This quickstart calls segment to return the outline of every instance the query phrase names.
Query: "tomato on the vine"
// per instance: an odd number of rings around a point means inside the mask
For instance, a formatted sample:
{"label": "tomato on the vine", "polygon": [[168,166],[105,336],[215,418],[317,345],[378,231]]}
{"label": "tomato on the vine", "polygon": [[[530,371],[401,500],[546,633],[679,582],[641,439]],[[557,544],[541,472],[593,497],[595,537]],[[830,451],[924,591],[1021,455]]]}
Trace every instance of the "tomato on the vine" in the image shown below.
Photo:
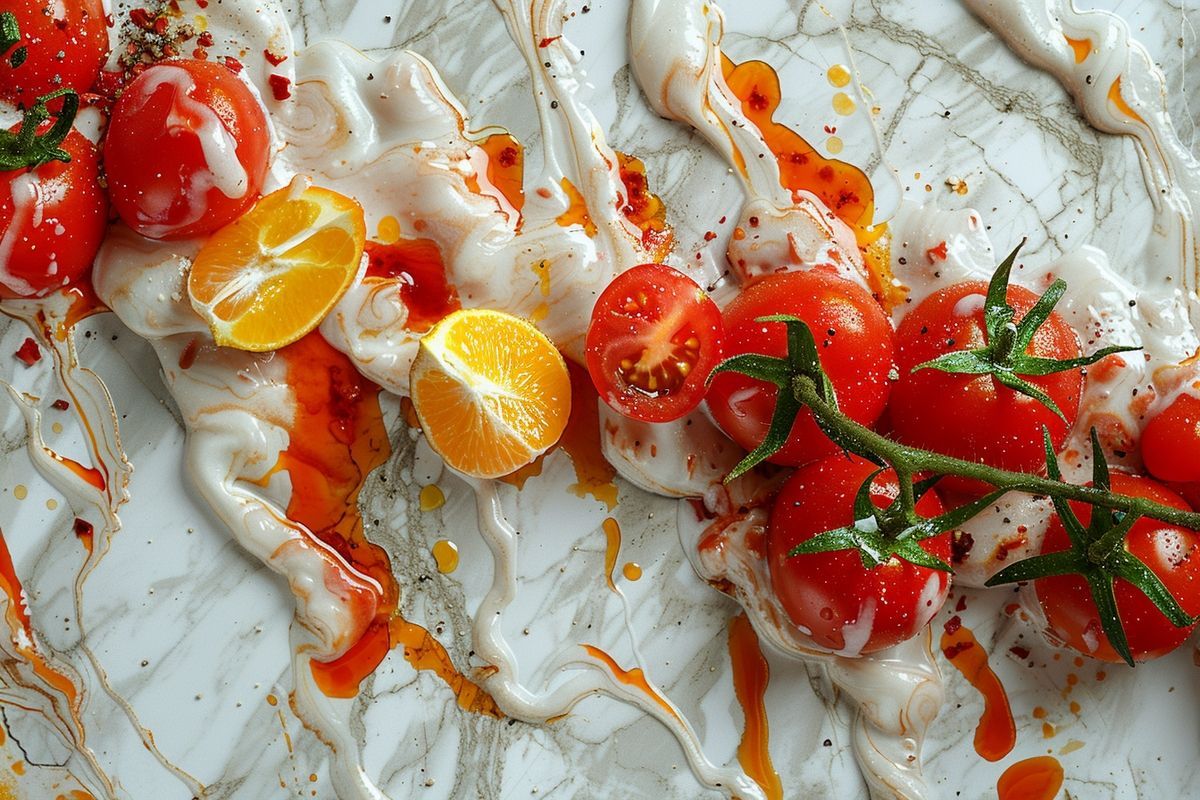
{"label": "tomato on the vine", "polygon": [[[72,89],[79,93],[89,90],[96,80],[109,52],[108,29],[102,0],[10,0],[0,10],[13,14],[20,32],[20,38],[11,51],[0,59],[0,98],[29,107],[41,96],[63,88]],[[12,55],[23,49],[22,55],[16,58],[14,67]]]}
{"label": "tomato on the vine", "polygon": [[[952,352],[980,348],[986,344],[985,301],[989,286],[982,282],[963,282],[934,293],[906,315],[897,328],[897,359],[900,378],[893,387],[889,411],[895,437],[903,443],[1013,471],[1040,471],[1045,459],[1042,430],[1048,428],[1054,448],[1060,447],[1077,415],[1084,384],[1083,371],[1075,368],[1040,376],[1020,376],[1050,397],[1062,411],[1065,421],[1036,399],[1003,385],[991,375],[951,373],[928,368],[913,372],[914,367]],[[1060,360],[1077,358],[1082,354],[1076,332],[1054,311],[1038,329],[1024,352],[1032,357]],[[1034,305],[1038,296],[1021,286],[1008,285],[1007,300],[1015,311],[1017,324]],[[973,483],[952,478],[943,481],[943,488],[976,489]]]}
{"label": "tomato on the vine", "polygon": [[[1135,522],[1124,541],[1124,548],[1138,558],[1155,574],[1187,614],[1193,616],[1200,612],[1200,533],[1164,522],[1145,517]],[[1109,662],[1122,662],[1103,629],[1098,610],[1085,578],[1076,573],[1037,579],[1034,583],[1036,594],[1052,633],[1075,651]],[[1196,626],[1177,627],[1138,589],[1118,576],[1114,581],[1117,612],[1126,635],[1131,655],[1137,662],[1157,658],[1179,647]],[[1191,510],[1181,497],[1149,478],[1114,472],[1110,477],[1112,492],[1147,499],[1173,508]],[[1041,546],[1042,554],[1070,549],[1070,541],[1062,522],[1056,517],[1050,523]],[[1085,527],[1090,523],[1092,510],[1088,504],[1070,502],[1071,508]]]}
{"label": "tomato on the vine", "polygon": [[[753,352],[782,358],[788,351],[784,324],[755,321],[761,317],[780,314],[794,316],[807,323],[815,338],[822,368],[832,384],[840,411],[861,424],[872,425],[884,411],[889,393],[889,374],[894,368],[895,347],[892,326],[880,306],[865,289],[824,269],[771,275],[744,289],[724,311],[726,357]],[[723,431],[741,446],[751,451],[763,441],[770,427],[778,389],[774,385],[737,373],[721,373],[714,378],[707,398],[711,414]],[[768,460],[785,465],[800,465],[835,452],[839,449],[817,426],[810,410],[804,408],[797,416],[785,446]]]}
{"label": "tomato on the vine", "polygon": [[[879,566],[867,569],[857,551],[848,550],[788,556],[790,549],[824,531],[850,525],[855,521],[853,509],[856,492],[879,467],[856,455],[834,455],[798,469],[783,486],[775,500],[770,519],[768,560],[774,591],[794,624],[807,632],[817,646],[849,655],[874,652],[897,644],[918,634],[942,607],[948,594],[950,577],[947,572],[916,565],[895,556]],[[895,474],[890,469],[873,480],[870,499],[881,509],[897,498],[899,487]],[[951,534],[947,532],[920,542],[921,549],[948,563],[951,552]],[[923,517],[934,517],[945,511],[935,493],[929,491],[916,502],[916,511]]]}
{"label": "tomato on the vine", "polygon": [[586,360],[591,379],[604,402],[624,416],[648,422],[665,422],[679,418],[696,408],[704,396],[706,378],[721,359],[723,330],[720,310],[701,287],[680,271],[661,264],[642,264],[623,272],[602,292],[595,305],[586,339]]}
{"label": "tomato on the vine", "polygon": [[[100,181],[99,154],[95,145],[77,131],[71,130],[59,145],[70,157],[70,161],[53,160],[34,167],[0,172],[0,297],[26,297],[41,296],[77,281],[91,266],[105,234],[108,222],[108,202]],[[48,123],[38,130],[44,132]]]}
{"label": "tomato on the vine", "polygon": [[1146,469],[1155,477],[1163,481],[1192,483],[1200,481],[1200,398],[1187,394],[1181,394],[1146,424],[1141,437],[1141,453]]}
{"label": "tomato on the vine", "polygon": [[238,218],[255,202],[261,191],[268,164],[269,148],[268,126],[264,110],[250,89],[229,68],[212,62],[180,59],[162,62],[147,69],[128,86],[113,109],[103,153],[113,205],[122,220],[141,235],[158,239],[186,238],[210,233]]}

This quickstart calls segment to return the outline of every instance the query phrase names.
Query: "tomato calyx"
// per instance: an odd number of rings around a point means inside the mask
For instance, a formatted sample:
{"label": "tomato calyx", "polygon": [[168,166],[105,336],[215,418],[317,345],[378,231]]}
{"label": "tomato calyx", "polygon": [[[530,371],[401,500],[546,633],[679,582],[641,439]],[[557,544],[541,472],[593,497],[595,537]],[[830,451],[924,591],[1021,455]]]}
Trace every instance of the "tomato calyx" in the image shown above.
{"label": "tomato calyx", "polygon": [[906,492],[903,483],[898,497],[885,508],[880,508],[871,500],[871,490],[874,480],[888,469],[883,466],[870,475],[856,493],[853,507],[855,520],[852,525],[826,531],[806,540],[789,551],[790,558],[801,555],[848,550],[857,551],[866,570],[888,563],[895,556],[915,565],[946,572],[954,571],[949,564],[920,547],[920,542],[936,537],[961,525],[999,498],[1004,492],[993,492],[973,502],[936,517],[926,518],[916,512],[915,503],[935,485],[940,475],[910,484]]}
{"label": "tomato calyx", "polygon": [[[21,41],[21,35],[19,26],[16,16],[11,12],[0,13],[0,56],[2,56]],[[21,66],[25,61],[28,55],[27,47],[23,46],[13,51],[8,57],[11,67],[15,69]]]}
{"label": "tomato calyx", "polygon": [[[1117,606],[1113,580],[1118,577],[1137,587],[1175,627],[1185,628],[1195,623],[1197,618],[1189,616],[1155,573],[1140,559],[1124,546],[1125,539],[1135,524],[1143,515],[1134,511],[1127,512],[1093,506],[1089,523],[1086,528],[1064,497],[1051,496],[1055,511],[1070,540],[1070,549],[1031,557],[1008,566],[986,582],[987,587],[1077,573],[1086,580],[1104,632],[1113,648],[1131,668],[1135,664]],[[1090,432],[1093,455],[1093,487],[1108,492],[1111,486],[1108,465],[1094,428]],[[1048,475],[1055,480],[1062,480],[1048,432],[1045,436]]]}
{"label": "tomato calyx", "polygon": [[990,281],[984,303],[985,346],[976,349],[954,351],[913,367],[912,372],[929,369],[955,374],[990,376],[1005,387],[1036,400],[1065,421],[1066,417],[1054,400],[1046,393],[1022,376],[1042,376],[1086,367],[1114,353],[1134,351],[1142,348],[1129,346],[1109,346],[1089,355],[1068,359],[1058,359],[1030,356],[1026,352],[1038,331],[1048,319],[1068,287],[1064,279],[1056,279],[1019,323],[1015,322],[1016,311],[1007,299],[1011,270],[1018,254],[1025,242],[1024,238],[997,268]]}
{"label": "tomato calyx", "polygon": [[[38,98],[26,112],[17,131],[0,130],[0,171],[34,168],[52,161],[71,162],[71,154],[60,146],[71,130],[79,105],[79,96],[73,89],[63,88]],[[49,130],[39,135],[38,128],[52,117],[56,120]],[[50,111],[47,104],[62,97],[62,107],[57,111]]]}

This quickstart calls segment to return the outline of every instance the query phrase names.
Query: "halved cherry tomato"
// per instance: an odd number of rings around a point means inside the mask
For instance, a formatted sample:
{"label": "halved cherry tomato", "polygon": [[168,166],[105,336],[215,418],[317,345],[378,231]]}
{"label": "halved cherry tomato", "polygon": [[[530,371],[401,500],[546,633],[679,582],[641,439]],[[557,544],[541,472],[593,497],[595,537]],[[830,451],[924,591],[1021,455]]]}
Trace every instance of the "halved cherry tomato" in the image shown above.
{"label": "halved cherry tomato", "polygon": [[[824,531],[853,524],[854,498],[860,487],[878,467],[858,456],[834,455],[801,468],[783,485],[773,505],[769,533],[769,563],[774,591],[794,624],[806,631],[817,646],[849,655],[874,652],[895,645],[920,633],[946,601],[950,580],[949,573],[915,565],[896,557],[877,567],[866,569],[857,551],[848,550],[788,557],[790,549]],[[898,496],[899,488],[894,472],[888,470],[872,481],[871,499],[878,507],[885,507]],[[948,563],[951,552],[950,532],[922,541],[921,548]],[[917,512],[928,518],[945,512],[935,493],[929,491],[916,502]]]}
{"label": "halved cherry tomato", "polygon": [[678,270],[659,264],[643,264],[623,272],[603,291],[595,305],[586,340],[586,358],[589,372],[601,398],[612,408],[627,417],[650,422],[664,422],[680,418],[697,407],[704,395],[706,378],[721,359],[723,332],[720,310],[699,285]]}
{"label": "halved cherry tomato", "polygon": [[1184,394],[1179,396],[1149,421],[1142,432],[1141,445],[1142,458],[1146,468],[1153,476],[1163,481],[1192,483],[1200,481],[1200,398]]}
{"label": "halved cherry tomato", "polygon": [[[784,324],[756,322],[759,317],[777,314],[793,315],[808,323],[817,344],[822,366],[830,379],[841,411],[859,423],[872,426],[884,411],[889,393],[889,376],[894,364],[893,330],[885,313],[865,289],[828,271],[819,269],[769,276],[743,290],[724,311],[726,356],[755,352],[780,357],[786,354],[786,334]],[[726,434],[748,451],[762,442],[770,426],[778,388],[741,374],[723,373],[714,378],[707,399],[712,416]],[[836,452],[839,448],[819,430],[809,410],[803,409],[797,417],[785,446],[770,461],[797,466]]]}
{"label": "halved cherry tomato", "polygon": [[[20,41],[0,62],[0,98],[29,107],[38,97],[59,89],[68,88],[82,94],[92,87],[106,59],[109,49],[109,39],[104,9],[100,0],[9,0],[0,6],[0,11],[10,12],[15,16],[21,35]],[[26,50],[24,62],[14,68],[9,57],[22,47]]]}
{"label": "halved cherry tomato", "polygon": [[[1149,518],[1142,518],[1135,523],[1124,541],[1126,549],[1141,560],[1155,573],[1187,614],[1195,616],[1200,611],[1200,536],[1197,532]],[[1035,580],[1036,594],[1052,633],[1076,651],[1109,662],[1122,662],[1103,630],[1097,609],[1084,577],[1072,574]],[[1143,661],[1162,656],[1180,646],[1196,626],[1176,628],[1139,589],[1117,577],[1114,584],[1117,609],[1134,660]],[[1170,507],[1189,510],[1188,504],[1178,495],[1149,478],[1113,472],[1111,476],[1111,490],[1119,494],[1148,499]],[[1051,553],[1070,549],[1070,541],[1061,521],[1056,517],[1051,522],[1041,546],[1041,553]],[[1091,506],[1072,502],[1071,507],[1083,525],[1087,527],[1091,518]]]}
{"label": "halved cherry tomato", "polygon": [[[904,317],[897,329],[899,379],[893,388],[889,411],[896,440],[956,457],[1016,471],[1040,471],[1044,466],[1043,426],[1049,430],[1054,448],[1060,447],[1077,415],[1084,384],[1084,373],[1078,368],[1045,376],[1021,376],[1050,396],[1066,416],[1066,422],[1036,400],[1003,386],[989,375],[952,374],[930,369],[913,372],[913,367],[953,351],[982,347],[985,343],[984,302],[988,287],[984,282],[963,282],[934,293]],[[1068,323],[1057,313],[1052,313],[1035,334],[1025,353],[1048,359],[1071,359],[1081,355],[1079,339]],[[1037,300],[1037,296],[1023,287],[1010,284],[1006,294],[1019,322]],[[978,492],[982,484],[948,477],[938,488]]]}
{"label": "halved cherry tomato", "polygon": [[162,62],[145,70],[126,89],[114,107],[103,153],[113,205],[124,222],[143,236],[160,240],[199,236],[212,232],[244,214],[260,194],[268,164],[269,137],[264,109],[247,86],[230,69],[212,62],[182,59]]}
{"label": "halved cherry tomato", "polygon": [[[72,130],[59,145],[71,155],[71,162],[51,161],[34,168],[0,172],[0,297],[25,297],[40,296],[78,281],[90,268],[107,229],[108,201],[100,182],[98,149],[79,132]],[[51,124],[46,123],[38,130],[43,133]]]}

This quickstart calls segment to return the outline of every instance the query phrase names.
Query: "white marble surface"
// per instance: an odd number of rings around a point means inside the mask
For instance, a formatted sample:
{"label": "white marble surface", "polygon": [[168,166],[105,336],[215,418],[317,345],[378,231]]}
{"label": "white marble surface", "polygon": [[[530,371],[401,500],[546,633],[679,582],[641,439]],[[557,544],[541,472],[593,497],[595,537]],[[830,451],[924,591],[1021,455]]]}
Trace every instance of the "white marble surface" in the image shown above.
{"label": "white marble surface", "polygon": [[[240,551],[186,486],[181,467],[182,434],[150,350],[109,316],[85,323],[79,358],[110,386],[134,472],[123,528],[83,589],[83,621],[76,618],[71,589],[85,552],[70,530],[76,512],[34,473],[24,450],[24,427],[13,403],[0,407],[0,520],[43,643],[85,676],[87,741],[121,798],[187,798],[195,791],[152,757],[119,705],[104,691],[79,639],[81,628],[115,695],[127,701],[166,759],[195,778],[210,798],[333,797],[327,778],[328,752],[275,697],[287,697],[291,600],[283,583]],[[823,125],[836,125],[847,144],[843,158],[873,167],[884,215],[899,193],[887,188],[886,165],[896,168],[904,192],[952,207],[979,208],[998,245],[1030,235],[1029,259],[1048,259],[1083,242],[1104,247],[1118,266],[1138,250],[1149,208],[1132,144],[1089,129],[1055,81],[1024,66],[956,2],[763,2],[727,4],[726,50],[736,59],[764,58],[781,71],[785,100],[781,118],[819,142]],[[1004,594],[970,599],[965,616],[987,647],[1010,695],[1019,730],[1017,749],[999,765],[983,762],[970,747],[980,697],[947,666],[947,701],[926,745],[927,775],[943,797],[993,797],[996,777],[1010,762],[1083,741],[1083,747],[1061,757],[1073,798],[1182,797],[1200,793],[1195,755],[1200,739],[1193,712],[1199,692],[1189,646],[1172,658],[1096,681],[1094,663],[1077,670],[1020,623],[994,613]],[[609,698],[588,699],[551,727],[462,714],[443,684],[391,653],[357,700],[366,769],[391,798],[704,797],[674,739],[657,723]],[[679,546],[675,504],[623,486],[617,516],[626,534],[622,556],[647,568],[642,581],[623,584],[651,676],[692,720],[714,762],[732,761],[742,714],[732,695],[726,632],[735,605],[697,580]],[[522,540],[521,596],[511,618],[526,683],[549,680],[537,666],[560,649],[584,641],[602,645],[625,663],[630,653],[619,600],[603,584],[604,506],[569,495],[570,469],[559,455],[522,495],[509,497]],[[368,51],[401,44],[430,57],[479,123],[500,124],[535,145],[528,78],[493,6],[479,0],[388,3],[299,0],[285,4],[301,41],[340,36]],[[461,668],[472,664],[468,617],[491,581],[491,560],[475,529],[473,500],[464,486],[445,476],[448,505],[433,514],[418,511],[409,432],[394,424],[395,457],[370,479],[362,506],[372,538],[387,547],[402,587],[404,615],[434,631]],[[738,207],[738,191],[722,163],[695,138],[649,113],[625,65],[625,2],[597,0],[568,27],[596,87],[589,104],[609,126],[612,145],[645,158],[654,188],[666,198],[681,251],[721,264],[723,242],[704,243],[703,234]],[[790,797],[865,797],[846,737],[849,709],[832,697],[822,673],[771,657],[771,751]],[[1185,142],[1194,143],[1200,109],[1187,106],[1200,80],[1195,9],[1159,1],[1095,4],[1122,12],[1167,73],[1175,122]],[[33,765],[62,763],[64,749],[38,733],[37,722],[6,710],[8,759],[29,761],[25,775],[1,778],[25,798],[53,797],[67,770]],[[884,158],[878,159],[864,114],[846,120],[833,113],[825,68],[847,60],[846,45],[874,99]],[[45,362],[31,370],[10,359],[0,375],[37,394],[55,396]],[[428,547],[441,536],[455,540],[463,565],[452,577],[436,572]],[[58,445],[81,453],[71,413],[48,412],[65,425]],[[0,353],[14,352],[28,332],[14,322],[0,336]],[[1007,654],[1017,638],[1033,650],[1033,669]],[[1061,695],[1070,672],[1078,675],[1076,716]],[[1045,739],[1034,707],[1044,706],[1057,732]],[[970,191],[961,197],[944,184],[952,176],[966,180]]]}

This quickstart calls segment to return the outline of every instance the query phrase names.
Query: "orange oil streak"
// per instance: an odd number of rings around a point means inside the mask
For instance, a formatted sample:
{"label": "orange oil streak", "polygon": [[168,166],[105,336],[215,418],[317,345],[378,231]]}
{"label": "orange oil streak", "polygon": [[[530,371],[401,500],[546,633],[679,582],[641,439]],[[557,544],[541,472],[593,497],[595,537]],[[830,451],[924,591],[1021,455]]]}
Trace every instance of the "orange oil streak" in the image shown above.
{"label": "orange oil streak", "polygon": [[[486,174],[487,180],[519,214],[523,209],[525,198],[523,182],[524,150],[518,139],[506,132],[490,135],[477,143],[476,147],[487,156]],[[475,193],[484,194],[476,176],[472,175],[467,180],[468,188]]]}
{"label": "orange oil streak", "polygon": [[361,637],[341,657],[329,662],[311,661],[311,670],[318,687],[330,697],[354,697],[362,680],[376,669],[392,646],[403,643],[405,659],[417,670],[430,670],[449,685],[462,707],[491,714],[491,698],[455,668],[447,652],[425,629],[400,617],[398,606],[400,594],[386,551],[366,538],[357,500],[368,474],[390,457],[390,444],[378,402],[379,387],[360,375],[346,356],[328,345],[318,332],[314,332],[278,352],[287,365],[288,382],[296,398],[296,413],[287,449],[281,454],[279,468],[288,470],[293,489],[286,514],[339,554],[355,571],[373,579],[378,587],[374,615]]}
{"label": "orange oil streak", "polygon": [[65,340],[68,330],[84,319],[109,310],[99,298],[92,287],[90,280],[84,280],[75,285],[61,291],[72,300],[62,326],[54,332],[55,337],[61,341]]}
{"label": "orange oil streak", "polygon": [[988,655],[967,627],[960,625],[941,635],[940,646],[944,656],[982,695],[984,702],[984,710],[976,729],[974,743],[977,753],[986,760],[996,762],[1012,751],[1016,741],[1016,729],[1006,691],[988,662]]}
{"label": "orange oil streak", "polygon": [[1075,39],[1070,37],[1064,36],[1065,41],[1072,48],[1076,64],[1081,63],[1090,55],[1092,48],[1092,42],[1088,39]]}
{"label": "orange oil streak", "polygon": [[585,200],[576,186],[568,178],[563,177],[560,184],[569,201],[568,209],[556,218],[557,224],[563,227],[575,225],[582,227],[588,236],[593,238],[598,234],[598,229],[591,216]]}
{"label": "orange oil streak", "polygon": [[1054,800],[1063,784],[1064,776],[1063,768],[1057,759],[1051,756],[1040,756],[1016,762],[1005,770],[998,780],[997,787],[999,800]]}
{"label": "orange oil streak", "polygon": [[441,251],[436,242],[428,239],[402,239],[390,244],[367,242],[365,249],[368,260],[366,277],[397,281],[401,298],[408,312],[404,327],[414,332],[426,332],[445,316],[462,307],[456,288],[449,282]]}
{"label": "orange oil streak", "polygon": [[57,453],[47,448],[46,451],[48,455],[78,477],[102,493],[106,488],[107,484],[103,473],[94,468],[88,467],[70,458]]}
{"label": "orange oil streak", "polygon": [[616,586],[613,579],[613,575],[619,555],[622,538],[620,525],[616,519],[609,517],[603,521],[602,528],[606,536],[605,569],[605,578],[610,590],[616,592]]}
{"label": "orange oil streak", "polygon": [[606,504],[610,510],[616,507],[619,492],[615,483],[616,472],[604,457],[601,448],[598,394],[586,369],[567,359],[567,365],[571,383],[572,401],[567,424],[557,444],[535,461],[500,480],[521,489],[528,479],[541,474],[544,460],[553,450],[561,448],[571,459],[577,481],[569,487],[570,492],[582,498],[588,496]]}
{"label": "orange oil streak", "polygon": [[779,165],[781,185],[794,193],[808,191],[815,195],[853,230],[867,267],[872,288],[887,307],[904,301],[905,290],[895,283],[891,269],[889,228],[885,222],[874,226],[874,190],[867,175],[856,166],[842,160],[825,158],[797,132],[773,119],[783,99],[778,75],[770,65],[761,61],[734,62],[723,54],[722,61],[724,78],[731,91],[741,100],[743,112],[760,131]]}
{"label": "orange oil streak", "polygon": [[618,200],[617,209],[632,223],[642,231],[642,244],[650,261],[661,262],[669,253],[673,244],[673,234],[666,222],[666,207],[662,200],[649,189],[646,170],[643,160],[617,150],[620,177],[626,193]]}
{"label": "orange oil streak", "polygon": [[737,751],[739,762],[748,776],[761,787],[768,800],[783,800],[783,789],[780,777],[773,766],[769,749],[769,727],[764,700],[770,677],[769,665],[762,653],[758,638],[745,613],[741,613],[730,621],[729,634],[729,648],[736,697],[742,708],[745,721],[743,732]]}
{"label": "orange oil streak", "polygon": [[604,651],[590,644],[581,644],[585,651],[591,656],[605,665],[617,681],[623,684],[637,688],[649,697],[673,718],[682,722],[678,713],[658,690],[651,686],[645,677],[643,670],[639,667],[627,670],[620,667],[612,657]]}
{"label": "orange oil streak", "polygon": [[1119,75],[1111,85],[1107,96],[1109,101],[1120,111],[1128,117],[1144,125],[1145,121],[1126,101],[1122,95],[1121,90],[1121,78]]}
{"label": "orange oil streak", "polygon": [[74,712],[73,716],[78,713],[79,696],[77,688],[73,680],[50,665],[39,652],[32,623],[25,602],[25,593],[18,577],[4,536],[0,532],[0,588],[9,600],[4,613],[10,633],[10,639],[17,653],[28,662],[37,676],[49,686],[64,696]]}

